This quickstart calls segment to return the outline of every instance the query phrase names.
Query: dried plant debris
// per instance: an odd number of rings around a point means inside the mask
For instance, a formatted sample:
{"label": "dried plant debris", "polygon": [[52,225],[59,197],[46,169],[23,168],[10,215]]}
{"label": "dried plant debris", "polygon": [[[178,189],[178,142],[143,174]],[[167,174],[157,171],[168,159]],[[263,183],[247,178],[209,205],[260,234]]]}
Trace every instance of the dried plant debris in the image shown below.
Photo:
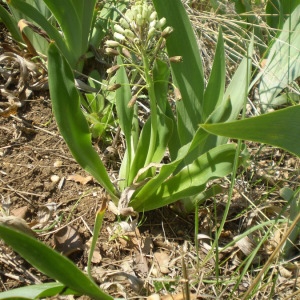
{"label": "dried plant debris", "polygon": [[70,226],[66,226],[57,231],[54,235],[54,241],[55,249],[59,252],[67,256],[68,256],[75,252],[84,250],[84,248],[82,240],[77,230],[74,228]]}
{"label": "dried plant debris", "polygon": [[78,174],[72,174],[74,175],[69,175],[66,180],[71,180],[79,183],[83,185],[85,185],[89,182],[92,181],[93,177],[92,176],[88,176],[84,177]]}

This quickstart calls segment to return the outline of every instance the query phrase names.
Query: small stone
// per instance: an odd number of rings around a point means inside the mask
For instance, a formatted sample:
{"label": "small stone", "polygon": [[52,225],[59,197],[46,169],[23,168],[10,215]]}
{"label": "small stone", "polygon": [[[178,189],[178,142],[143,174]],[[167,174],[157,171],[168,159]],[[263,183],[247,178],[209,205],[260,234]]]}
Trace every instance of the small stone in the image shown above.
{"label": "small stone", "polygon": [[58,160],[54,162],[54,167],[61,167],[62,165],[62,161]]}
{"label": "small stone", "polygon": [[59,181],[60,177],[57,175],[52,175],[50,179],[51,179],[51,181],[55,183]]}

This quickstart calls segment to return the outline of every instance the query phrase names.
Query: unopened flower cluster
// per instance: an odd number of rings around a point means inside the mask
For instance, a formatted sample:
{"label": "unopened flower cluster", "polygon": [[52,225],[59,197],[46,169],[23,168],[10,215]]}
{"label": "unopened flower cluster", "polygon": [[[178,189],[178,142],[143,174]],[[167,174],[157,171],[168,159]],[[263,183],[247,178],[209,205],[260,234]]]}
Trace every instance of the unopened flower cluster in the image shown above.
{"label": "unopened flower cluster", "polygon": [[120,46],[133,52],[139,55],[141,48],[149,54],[154,51],[158,51],[157,47],[162,48],[161,45],[165,37],[167,37],[172,31],[172,27],[165,27],[166,22],[165,18],[158,19],[156,11],[154,11],[153,6],[144,1],[138,1],[129,9],[128,9],[120,19],[118,24],[113,25],[114,33],[114,40],[110,40],[106,41],[106,53],[111,54],[119,54],[115,48]]}

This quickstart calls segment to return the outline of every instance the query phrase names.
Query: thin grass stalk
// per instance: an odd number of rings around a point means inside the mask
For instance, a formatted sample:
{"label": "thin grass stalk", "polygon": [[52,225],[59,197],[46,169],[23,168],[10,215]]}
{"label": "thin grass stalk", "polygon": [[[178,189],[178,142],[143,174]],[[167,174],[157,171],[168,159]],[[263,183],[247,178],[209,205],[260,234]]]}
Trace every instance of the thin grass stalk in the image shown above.
{"label": "thin grass stalk", "polygon": [[196,203],[195,208],[194,226],[194,240],[197,256],[197,272],[199,272],[200,264],[200,259],[198,253],[199,255],[199,243],[198,239],[199,227],[199,217],[198,206]]}
{"label": "thin grass stalk", "polygon": [[249,269],[249,268],[257,254],[259,250],[267,240],[274,227],[276,226],[276,221],[268,230],[265,234],[264,236],[257,245],[256,247],[251,253],[244,261],[238,269],[239,270],[244,266],[243,270],[239,274],[238,280],[237,280],[235,285],[232,290],[231,296],[237,289],[245,275]]}
{"label": "thin grass stalk", "polygon": [[[215,244],[215,262],[216,260],[215,267],[216,285],[218,288],[219,286],[219,279],[220,274],[219,265],[219,245],[218,241],[219,241],[218,235],[218,231],[216,231],[215,238],[216,243]],[[214,196],[214,210],[215,224],[219,223],[218,222],[217,217],[217,208],[216,199]]]}
{"label": "thin grass stalk", "polygon": [[259,283],[261,280],[262,276],[266,273],[269,268],[269,267],[274,260],[278,253],[281,249],[293,230],[298,224],[299,221],[300,223],[300,213],[299,213],[288,229],[283,237],[265,264],[250,286],[247,291],[243,296],[242,300],[247,300],[250,295]]}

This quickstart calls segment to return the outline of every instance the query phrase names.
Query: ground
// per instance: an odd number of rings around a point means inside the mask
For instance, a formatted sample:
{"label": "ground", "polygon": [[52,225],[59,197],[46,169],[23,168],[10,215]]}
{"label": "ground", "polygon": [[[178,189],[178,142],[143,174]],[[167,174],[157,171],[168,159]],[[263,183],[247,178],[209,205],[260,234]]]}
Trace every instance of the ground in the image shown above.
{"label": "ground", "polygon": [[[178,204],[139,216],[139,228],[124,233],[120,227],[129,223],[122,223],[112,212],[107,211],[93,259],[93,275],[97,283],[115,297],[128,297],[143,298],[157,292],[163,295],[171,292],[176,299],[188,299],[186,294],[190,292],[192,298],[203,299],[219,295],[219,299],[227,299],[236,279],[235,271],[241,263],[252,252],[251,242],[259,240],[260,236],[245,237],[242,243],[233,243],[233,239],[250,227],[258,224],[262,213],[273,219],[282,205],[283,200],[279,194],[280,188],[286,186],[297,188],[300,180],[299,171],[299,161],[292,156],[279,150],[250,143],[251,162],[246,169],[240,170],[227,221],[219,242],[220,249],[231,241],[231,246],[221,251],[217,260],[212,257],[205,261],[210,249],[210,239],[214,239],[216,230],[222,220],[227,198],[228,181],[223,180],[224,193],[216,201],[210,200],[200,207],[198,214],[199,222],[198,239],[199,245],[195,246],[194,215],[182,213]],[[107,197],[103,190],[75,161],[59,133],[52,113],[48,90],[44,89],[35,90],[22,85],[18,72],[14,81],[4,87],[8,79],[1,76],[0,115],[0,176],[1,208],[0,217],[13,216],[24,219],[38,239],[67,256],[84,271],[87,263],[87,255],[96,212]],[[26,285],[49,281],[49,279],[27,263],[0,240],[0,292]],[[284,299],[300,288],[300,283],[297,279],[297,271],[299,267],[299,259],[293,259],[293,268],[283,264],[276,266],[272,272],[278,271],[279,284],[274,287],[274,299]],[[275,237],[258,252],[254,267],[266,261],[275,248],[274,243],[278,242]],[[239,284],[235,294],[236,299],[249,287],[253,278],[245,276]],[[117,172],[118,157],[105,159],[107,167],[111,173]],[[2,54],[7,52],[7,36],[1,30]],[[95,142],[95,148],[104,159],[106,152],[102,145]],[[220,284],[216,284],[215,265],[220,263]],[[11,95],[17,96],[21,101],[11,100]],[[251,203],[255,203],[255,209],[247,210]],[[263,299],[267,299],[262,292],[258,295]],[[11,92],[9,97],[3,91]]]}

